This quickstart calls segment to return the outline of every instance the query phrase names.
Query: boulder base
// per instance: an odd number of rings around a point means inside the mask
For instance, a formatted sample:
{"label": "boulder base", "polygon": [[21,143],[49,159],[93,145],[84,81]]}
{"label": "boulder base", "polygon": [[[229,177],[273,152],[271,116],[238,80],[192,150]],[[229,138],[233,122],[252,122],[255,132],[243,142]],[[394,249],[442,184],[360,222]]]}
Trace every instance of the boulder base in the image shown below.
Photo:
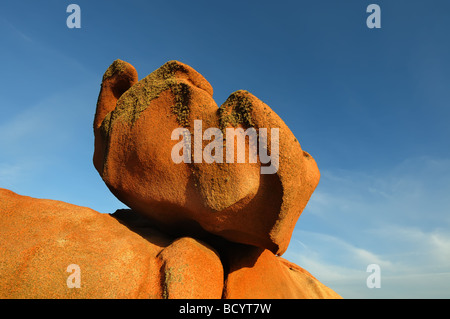
{"label": "boulder base", "polygon": [[[148,219],[129,210],[121,210],[111,215],[97,212],[91,209],[53,200],[39,199],[19,195],[6,189],[0,189],[0,298],[58,298],[119,299],[156,298],[186,299],[195,298],[203,299],[238,298],[340,298],[337,294],[325,286],[303,269],[268,251],[260,248],[223,241],[215,248],[201,240],[189,237],[175,238],[156,230]],[[76,274],[67,270],[70,265],[78,265],[80,272],[80,288],[68,288],[68,280]]]}

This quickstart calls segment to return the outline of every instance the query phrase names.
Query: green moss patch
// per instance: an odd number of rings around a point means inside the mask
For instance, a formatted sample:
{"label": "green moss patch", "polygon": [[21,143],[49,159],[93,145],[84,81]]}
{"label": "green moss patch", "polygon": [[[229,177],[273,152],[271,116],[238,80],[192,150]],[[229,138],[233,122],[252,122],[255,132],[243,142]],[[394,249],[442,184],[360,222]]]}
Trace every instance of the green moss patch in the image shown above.
{"label": "green moss patch", "polygon": [[[180,126],[188,127],[189,121],[189,113],[190,93],[189,86],[176,78],[176,72],[187,72],[186,68],[177,61],[169,61],[127,90],[119,99],[116,108],[102,121],[102,132],[109,134],[110,128],[117,119],[133,124],[139,117],[142,112],[146,110],[152,100],[158,98],[161,93],[169,89],[171,90],[175,98],[175,103],[171,106],[171,110]],[[122,69],[122,64],[116,60],[108,69],[104,75],[104,79],[109,77]]]}
{"label": "green moss patch", "polygon": [[180,82],[181,83],[174,83],[169,86],[175,98],[175,104],[171,107],[172,113],[176,115],[176,117],[178,124],[184,127],[189,126],[189,117],[190,109],[189,111],[190,91],[188,85],[184,83]]}
{"label": "green moss patch", "polygon": [[229,97],[219,109],[219,127],[222,131],[230,124],[234,127],[241,125],[248,127],[253,127],[254,125],[251,114],[253,106],[248,96],[247,97],[248,92],[243,90],[239,90],[231,94]]}
{"label": "green moss patch", "polygon": [[123,72],[126,68],[126,62],[123,61],[119,59],[117,59],[110,65],[104,74],[102,80],[102,82],[116,74],[119,74]]}

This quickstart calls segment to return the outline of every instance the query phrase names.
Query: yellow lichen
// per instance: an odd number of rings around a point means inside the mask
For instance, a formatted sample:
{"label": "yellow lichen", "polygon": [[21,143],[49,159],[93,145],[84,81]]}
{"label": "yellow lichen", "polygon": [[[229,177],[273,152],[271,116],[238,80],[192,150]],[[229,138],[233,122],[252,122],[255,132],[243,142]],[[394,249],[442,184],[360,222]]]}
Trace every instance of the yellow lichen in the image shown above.
{"label": "yellow lichen", "polygon": [[123,61],[119,59],[117,59],[110,65],[104,74],[102,80],[102,82],[116,74],[120,74],[122,72],[126,69],[126,62]]}
{"label": "yellow lichen", "polygon": [[[170,89],[174,96],[175,103],[171,107],[171,111],[176,117],[177,122],[182,126],[186,127],[189,123],[189,113],[190,91],[188,85],[181,80],[176,78],[176,72],[187,72],[184,66],[176,61],[169,61],[127,90],[118,100],[116,108],[103,120],[101,127],[103,134],[108,134],[112,126],[117,119],[128,122],[132,124],[137,120],[142,112],[147,109],[151,101],[159,97],[162,92]],[[108,69],[104,75],[104,79],[109,77],[117,72],[121,72],[122,65],[118,59]]]}
{"label": "yellow lichen", "polygon": [[248,92],[243,90],[239,90],[231,94],[229,97],[218,110],[219,116],[219,126],[222,131],[230,124],[234,127],[236,127],[239,125],[243,125],[249,127],[253,127],[254,125],[251,114],[253,106],[248,96],[247,97]]}

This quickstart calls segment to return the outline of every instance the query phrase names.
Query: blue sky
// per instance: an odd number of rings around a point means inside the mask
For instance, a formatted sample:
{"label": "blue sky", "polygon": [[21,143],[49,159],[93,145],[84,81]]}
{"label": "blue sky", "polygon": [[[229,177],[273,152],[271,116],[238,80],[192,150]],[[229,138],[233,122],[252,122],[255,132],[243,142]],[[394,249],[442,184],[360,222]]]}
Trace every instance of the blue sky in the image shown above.
{"label": "blue sky", "polygon": [[[117,57],[133,64],[141,79],[169,60],[175,59],[188,64],[204,75],[214,88],[214,98],[219,105],[235,90],[246,89],[268,104],[288,125],[303,146],[316,160],[322,175],[320,183],[298,222],[289,248],[284,257],[300,265],[346,298],[450,298],[450,43],[450,2],[445,0],[395,1],[328,0],[304,1],[22,1],[2,3],[0,13],[0,29],[2,70],[0,80],[0,186],[33,197],[56,199],[110,213],[124,206],[107,189],[92,165],[93,143],[92,123],[102,74]],[[381,268],[381,288],[366,288],[367,264],[378,263]],[[372,2],[381,6],[381,29],[368,29],[366,8]],[[81,7],[81,29],[68,29],[66,8],[72,2]]]}

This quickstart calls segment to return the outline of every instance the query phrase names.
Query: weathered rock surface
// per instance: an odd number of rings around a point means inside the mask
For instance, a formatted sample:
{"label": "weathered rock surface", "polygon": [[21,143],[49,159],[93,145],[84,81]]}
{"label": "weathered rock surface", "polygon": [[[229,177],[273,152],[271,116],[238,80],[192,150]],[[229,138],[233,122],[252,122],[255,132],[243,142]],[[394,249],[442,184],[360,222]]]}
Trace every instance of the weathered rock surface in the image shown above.
{"label": "weathered rock surface", "polygon": [[341,297],[335,292],[321,283],[307,271],[281,257],[276,256],[271,252],[262,248],[240,245],[234,247],[231,253],[227,254],[228,274],[225,282],[224,293],[224,298],[229,299],[340,299]]}
{"label": "weathered rock surface", "polygon": [[[320,174],[314,159],[302,150],[296,138],[286,125],[271,108],[247,91],[238,91],[232,94],[219,109],[212,97],[213,93],[212,87],[204,77],[188,65],[175,61],[170,61],[143,79],[137,82],[137,71],[128,63],[117,59],[108,69],[104,75],[94,122],[95,145],[94,164],[106,184],[116,197],[131,208],[155,220],[160,227],[173,234],[197,234],[204,231],[221,236],[231,241],[263,247],[281,256],[287,248],[296,222],[319,181]],[[276,165],[276,174],[260,174],[262,169],[270,164],[261,163],[260,153],[255,164],[250,162],[247,155],[245,163],[237,163],[237,145],[234,154],[234,163],[226,163],[226,146],[222,154],[222,163],[207,163],[195,150],[203,150],[211,141],[201,139],[207,128],[217,128],[226,133],[227,128],[255,129],[261,137],[260,129],[267,129],[267,149],[271,154],[272,144],[278,146],[279,154],[278,163],[273,157],[270,165]],[[191,163],[175,163],[172,159],[172,150],[181,139],[172,140],[172,132],[178,128],[186,128],[190,137]],[[272,128],[279,129],[279,139],[277,144],[271,133]],[[202,120],[202,128],[195,134],[195,120]],[[249,154],[249,143],[245,143],[245,154]],[[224,133],[224,145],[228,141]]]}
{"label": "weathered rock surface", "polygon": [[[337,294],[322,284],[303,269],[264,249],[222,241],[217,249],[197,239],[186,237],[175,239],[156,230],[149,220],[129,210],[118,211],[111,215],[99,213],[91,209],[53,200],[39,199],[18,195],[8,190],[0,189],[0,298],[174,298],[340,298]],[[71,275],[66,268],[73,263],[80,267],[80,288],[68,288],[67,280]]]}
{"label": "weathered rock surface", "polygon": [[111,192],[132,209],[120,210],[111,215],[99,213],[91,209],[53,200],[31,198],[0,188],[0,298],[147,298],[162,299],[233,298],[341,298],[300,267],[280,257],[288,247],[295,224],[319,181],[320,174],[314,159],[304,151],[291,131],[271,108],[247,91],[235,91],[219,108],[213,99],[213,89],[204,77],[192,68],[177,61],[170,61],[140,81],[134,66],[117,59],[104,73],[94,121],[95,148],[94,165]]}
{"label": "weathered rock surface", "polygon": [[[146,226],[138,233],[140,227],[135,225],[134,232],[110,215],[99,213],[91,209],[53,200],[37,199],[18,195],[8,190],[0,189],[0,298],[142,298],[222,298],[223,270],[219,257],[211,247],[197,240],[190,238],[174,239]],[[71,273],[67,272],[68,265],[77,264],[80,268],[80,288],[68,288],[67,281]]]}

